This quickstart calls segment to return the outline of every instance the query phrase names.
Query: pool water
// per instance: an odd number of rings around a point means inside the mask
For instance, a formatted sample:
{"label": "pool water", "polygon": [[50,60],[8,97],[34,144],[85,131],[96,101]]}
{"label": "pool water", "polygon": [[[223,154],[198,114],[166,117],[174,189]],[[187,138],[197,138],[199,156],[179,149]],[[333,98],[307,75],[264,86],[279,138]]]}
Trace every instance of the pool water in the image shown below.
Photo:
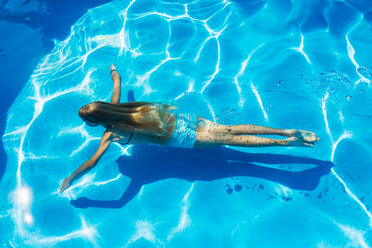
{"label": "pool water", "polygon": [[[5,247],[342,247],[369,247],[372,242],[371,189],[372,100],[371,82],[372,76],[372,1],[211,1],[150,1],[144,0],[122,1],[117,0],[90,10],[74,24],[68,37],[62,41],[56,41],[54,49],[42,59],[9,111],[3,142],[8,158],[6,170],[1,182],[0,194],[7,198],[0,202],[0,242]],[[57,193],[62,180],[93,155],[104,129],[86,126],[77,114],[78,108],[92,101],[109,101],[112,93],[112,83],[108,67],[114,62],[122,78],[122,101],[127,101],[128,90],[133,90],[136,101],[170,102],[177,105],[179,111],[195,114],[225,124],[249,123],[274,127],[303,129],[315,131],[321,140],[315,147],[269,148],[253,148],[221,147],[201,149],[180,149],[148,145],[128,146],[112,144],[97,166],[62,194]]]}

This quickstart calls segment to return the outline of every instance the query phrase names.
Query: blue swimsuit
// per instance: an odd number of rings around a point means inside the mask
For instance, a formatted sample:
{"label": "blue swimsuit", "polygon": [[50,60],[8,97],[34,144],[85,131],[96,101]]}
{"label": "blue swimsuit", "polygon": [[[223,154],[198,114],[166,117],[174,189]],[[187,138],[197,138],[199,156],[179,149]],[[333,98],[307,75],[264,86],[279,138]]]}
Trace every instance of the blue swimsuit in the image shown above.
{"label": "blue swimsuit", "polygon": [[175,115],[174,113],[175,121],[175,128],[171,138],[171,146],[176,147],[189,148],[193,148],[196,141],[197,116],[192,115],[184,113],[176,113]]}

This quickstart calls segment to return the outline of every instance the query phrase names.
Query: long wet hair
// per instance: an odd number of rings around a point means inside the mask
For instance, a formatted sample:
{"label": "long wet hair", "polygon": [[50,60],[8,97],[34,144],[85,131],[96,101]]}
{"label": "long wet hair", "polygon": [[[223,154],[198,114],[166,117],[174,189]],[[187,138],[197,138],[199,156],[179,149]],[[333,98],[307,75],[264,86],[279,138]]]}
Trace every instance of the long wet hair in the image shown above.
{"label": "long wet hair", "polygon": [[79,115],[82,119],[91,123],[98,124],[110,129],[113,128],[125,132],[134,132],[148,134],[158,136],[164,136],[168,134],[168,129],[172,116],[170,111],[176,108],[176,107],[162,103],[140,102],[130,102],[115,104],[98,101],[87,104],[79,110]]}

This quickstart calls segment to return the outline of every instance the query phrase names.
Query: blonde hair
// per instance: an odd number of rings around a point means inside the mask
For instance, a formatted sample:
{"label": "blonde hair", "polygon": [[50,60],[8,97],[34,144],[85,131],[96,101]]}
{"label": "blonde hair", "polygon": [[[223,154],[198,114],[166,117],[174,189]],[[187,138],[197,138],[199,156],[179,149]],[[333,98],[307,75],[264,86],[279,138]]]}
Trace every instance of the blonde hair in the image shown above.
{"label": "blonde hair", "polygon": [[171,110],[176,109],[176,107],[162,103],[140,102],[130,102],[115,104],[99,101],[90,103],[82,107],[79,111],[79,116],[86,121],[97,124],[101,124],[107,128],[116,128],[125,132],[136,132],[154,135],[157,136],[164,136],[168,134],[168,126],[171,126],[170,121],[172,117]]}

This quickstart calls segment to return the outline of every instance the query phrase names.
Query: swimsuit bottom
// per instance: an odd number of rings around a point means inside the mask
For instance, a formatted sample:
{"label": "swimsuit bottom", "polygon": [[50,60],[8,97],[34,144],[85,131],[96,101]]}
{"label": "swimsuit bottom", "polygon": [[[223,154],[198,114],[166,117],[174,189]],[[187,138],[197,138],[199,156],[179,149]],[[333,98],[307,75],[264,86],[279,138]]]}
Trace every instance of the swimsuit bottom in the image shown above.
{"label": "swimsuit bottom", "polygon": [[175,116],[175,127],[171,140],[171,145],[172,147],[193,148],[196,141],[197,116],[192,115],[184,113],[177,113],[173,116]]}

